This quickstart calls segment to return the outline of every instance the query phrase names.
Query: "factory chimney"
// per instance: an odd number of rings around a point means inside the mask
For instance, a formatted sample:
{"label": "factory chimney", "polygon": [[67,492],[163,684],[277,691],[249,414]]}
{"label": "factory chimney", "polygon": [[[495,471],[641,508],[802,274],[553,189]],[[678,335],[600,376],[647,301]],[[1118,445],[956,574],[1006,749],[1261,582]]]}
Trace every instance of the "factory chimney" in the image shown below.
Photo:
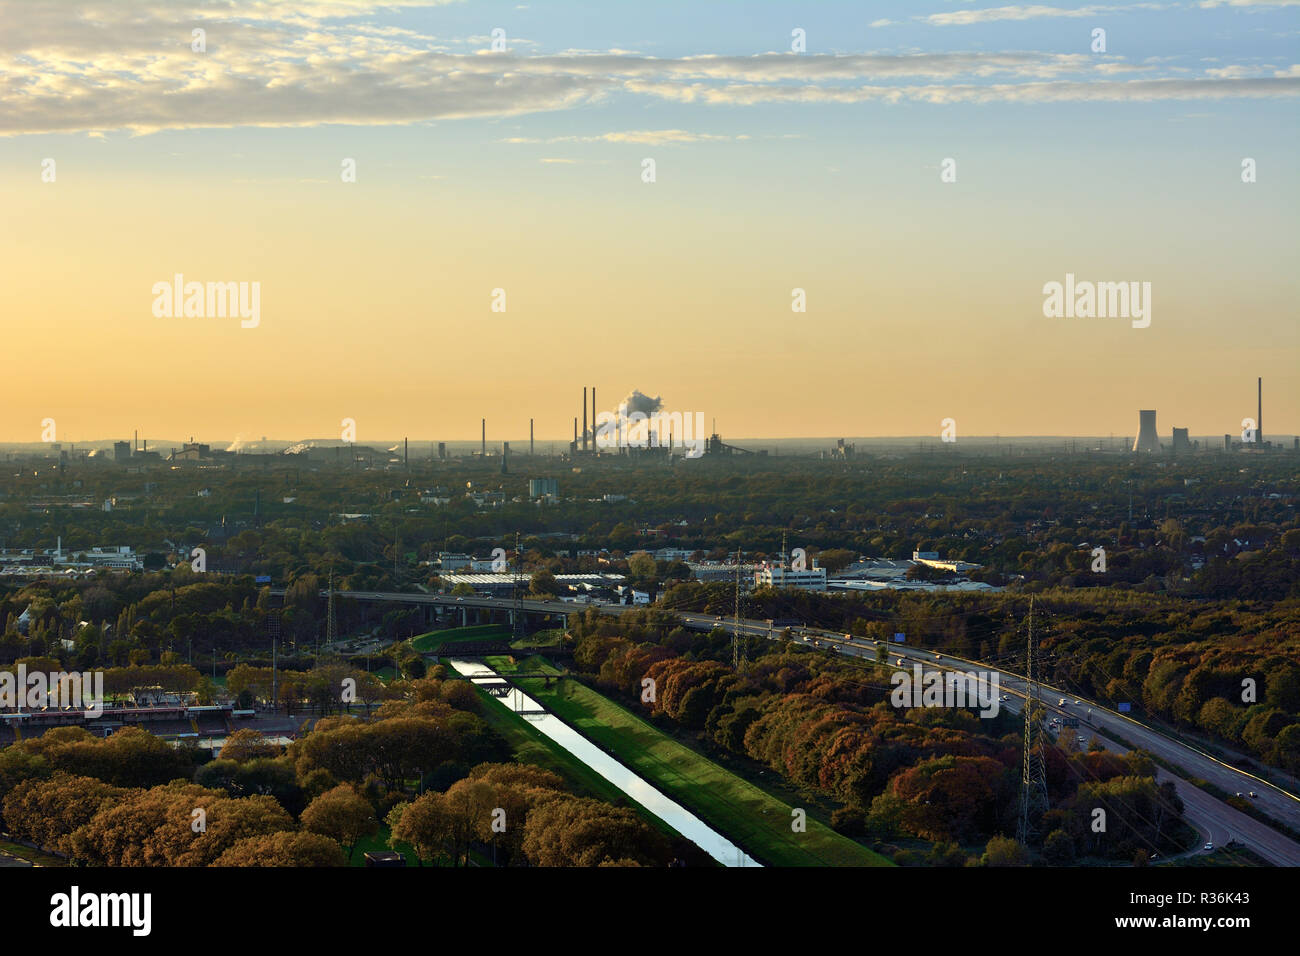
{"label": "factory chimney", "polygon": [[1255,436],[1256,443],[1262,446],[1263,442],[1262,421],[1262,377],[1257,378],[1257,412]]}
{"label": "factory chimney", "polygon": [[529,453],[530,457],[534,456],[534,420],[530,417],[530,448]]}
{"label": "factory chimney", "polygon": [[587,397],[588,389],[584,385],[583,406],[583,426],[581,439],[582,451],[587,452],[587,431],[588,427],[587,412]]}
{"label": "factory chimney", "polygon": [[1156,426],[1156,410],[1140,410],[1139,432],[1132,449],[1135,452],[1159,452],[1160,448]]}
{"label": "factory chimney", "polygon": [[591,417],[592,439],[591,448],[594,455],[597,449],[595,438],[597,420],[596,403],[596,390],[593,385],[591,397]]}
{"label": "factory chimney", "polygon": [[481,420],[481,458],[486,459],[486,420],[485,418]]}

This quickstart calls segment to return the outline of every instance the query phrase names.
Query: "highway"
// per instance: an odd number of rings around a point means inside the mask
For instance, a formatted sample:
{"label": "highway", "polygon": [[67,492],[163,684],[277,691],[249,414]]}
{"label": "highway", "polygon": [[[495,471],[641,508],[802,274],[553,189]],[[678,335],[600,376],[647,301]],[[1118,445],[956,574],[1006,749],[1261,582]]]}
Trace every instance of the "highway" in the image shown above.
{"label": "highway", "polygon": [[[1252,802],[1266,814],[1300,832],[1300,797],[1226,763],[1185,742],[1152,729],[1130,717],[1057,688],[1040,684],[1039,698],[1048,712],[1080,718],[1080,734],[1119,754],[1130,749],[1115,737],[1157,756],[1195,778],[1202,779],[1231,794],[1257,794]],[[1277,866],[1300,866],[1300,844],[1178,776],[1161,768],[1157,780],[1171,779],[1185,806],[1185,818],[1202,832],[1206,841],[1220,847],[1233,839]],[[336,596],[359,600],[510,610],[517,606],[530,613],[573,614],[595,607],[601,613],[618,614],[631,609],[624,606],[527,599],[517,603],[508,598],[379,592],[336,592]],[[1013,698],[1006,705],[1018,713],[1026,691],[1024,677],[980,662],[890,642],[888,658],[909,668],[917,662],[927,669],[998,674],[1000,692]],[[864,638],[847,639],[845,634],[810,628],[790,628],[794,640],[853,657],[875,659],[878,643]],[[721,629],[729,633],[734,629],[734,618],[669,610],[680,618],[686,627],[697,630]],[[775,629],[766,621],[739,619],[739,633],[752,637],[780,639],[785,629]]]}
{"label": "highway", "polygon": [[[1094,737],[1108,750],[1122,754],[1130,749],[1106,734],[1117,736],[1230,793],[1256,793],[1255,804],[1272,817],[1300,831],[1300,798],[1117,712],[1049,685],[1039,684],[1039,697],[1049,717],[1056,714],[1080,718],[1079,733],[1089,741]],[[1233,839],[1277,866],[1300,866],[1300,844],[1190,783],[1187,779],[1160,768],[1156,780],[1172,780],[1185,805],[1185,819],[1202,832],[1205,841],[1221,847]],[[981,663],[931,651],[924,651],[890,642],[889,661],[903,661],[907,668],[918,662],[923,668],[998,675],[1000,692],[1013,697],[1006,705],[1018,714],[1027,690],[1024,677]],[[862,638],[846,640],[844,634],[809,628],[793,628],[796,639],[807,644],[813,640],[846,656],[875,658],[878,643]],[[692,626],[732,630],[732,620],[711,615],[682,615]],[[770,632],[768,623],[741,619],[741,633],[766,638]]]}

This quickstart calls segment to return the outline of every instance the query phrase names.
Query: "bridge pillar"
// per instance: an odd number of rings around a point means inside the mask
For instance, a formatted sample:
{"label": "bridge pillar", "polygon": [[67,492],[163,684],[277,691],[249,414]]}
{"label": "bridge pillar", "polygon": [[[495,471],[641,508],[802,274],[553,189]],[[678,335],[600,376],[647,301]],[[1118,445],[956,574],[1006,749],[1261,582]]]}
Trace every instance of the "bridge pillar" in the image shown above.
{"label": "bridge pillar", "polygon": [[463,607],[458,610],[460,610],[461,626],[463,627],[467,626],[467,609]]}

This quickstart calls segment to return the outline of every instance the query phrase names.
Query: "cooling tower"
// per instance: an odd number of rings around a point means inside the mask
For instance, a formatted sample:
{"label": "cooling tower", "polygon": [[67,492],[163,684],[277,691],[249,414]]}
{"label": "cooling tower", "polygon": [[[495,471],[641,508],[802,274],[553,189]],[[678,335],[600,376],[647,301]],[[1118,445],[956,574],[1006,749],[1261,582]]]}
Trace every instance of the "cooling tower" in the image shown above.
{"label": "cooling tower", "polygon": [[1160,444],[1158,440],[1156,425],[1156,410],[1139,410],[1140,420],[1139,431],[1133,447],[1133,452],[1160,452]]}

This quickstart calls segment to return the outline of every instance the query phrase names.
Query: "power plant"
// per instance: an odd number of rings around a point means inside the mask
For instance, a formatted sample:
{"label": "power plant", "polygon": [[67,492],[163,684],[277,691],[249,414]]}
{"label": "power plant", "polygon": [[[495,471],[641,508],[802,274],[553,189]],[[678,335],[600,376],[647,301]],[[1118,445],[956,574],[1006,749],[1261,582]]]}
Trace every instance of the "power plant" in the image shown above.
{"label": "power plant", "polygon": [[[1262,429],[1262,377],[1257,377],[1257,411],[1254,419],[1242,418],[1242,429],[1239,442],[1234,434],[1223,434],[1223,452],[1244,451],[1252,452],[1280,450],[1284,445],[1265,442]],[[1132,447],[1132,452],[1158,453],[1164,450],[1158,438],[1155,410],[1139,410],[1139,433]],[[1173,453],[1194,453],[1201,447],[1199,441],[1191,441],[1188,428],[1174,428],[1172,445],[1168,449]],[[1296,450],[1300,451],[1300,437],[1292,440]],[[1207,439],[1205,447],[1207,451],[1212,447]]]}
{"label": "power plant", "polygon": [[1161,447],[1158,437],[1156,423],[1156,410],[1139,410],[1140,419],[1138,435],[1136,439],[1132,451],[1137,452],[1159,452]]}

